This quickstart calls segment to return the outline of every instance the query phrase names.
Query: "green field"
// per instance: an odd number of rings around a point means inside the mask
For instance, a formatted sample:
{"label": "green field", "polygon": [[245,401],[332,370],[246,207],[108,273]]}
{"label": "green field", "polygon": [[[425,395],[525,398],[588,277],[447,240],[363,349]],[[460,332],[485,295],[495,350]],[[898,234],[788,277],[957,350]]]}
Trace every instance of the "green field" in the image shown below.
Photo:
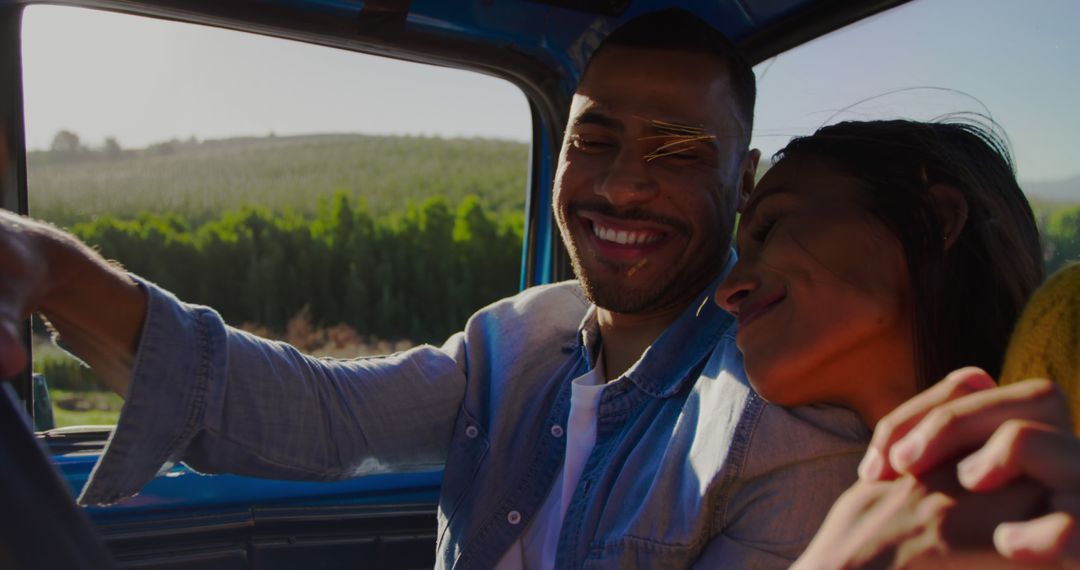
{"label": "green field", "polygon": [[34,151],[28,154],[30,214],[66,226],[101,215],[131,219],[145,213],[177,213],[197,223],[218,217],[224,211],[255,204],[275,211],[289,209],[305,215],[315,214],[319,200],[342,190],[353,199],[363,199],[373,215],[380,216],[403,209],[405,202],[419,203],[432,196],[442,196],[454,206],[470,195],[480,196],[488,208],[496,212],[523,211],[527,179],[529,147],[527,143],[482,139],[454,139],[352,135],[312,135],[161,143],[144,149],[108,153],[86,149],[75,152]]}

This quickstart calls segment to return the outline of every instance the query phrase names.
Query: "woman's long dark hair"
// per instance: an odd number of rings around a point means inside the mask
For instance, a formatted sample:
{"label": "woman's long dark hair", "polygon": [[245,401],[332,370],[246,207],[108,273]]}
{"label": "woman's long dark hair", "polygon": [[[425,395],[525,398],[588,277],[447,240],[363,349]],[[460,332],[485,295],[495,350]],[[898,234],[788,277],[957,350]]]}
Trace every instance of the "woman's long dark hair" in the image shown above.
{"label": "woman's long dark hair", "polygon": [[[969,123],[929,123],[898,121],[846,122],[822,128],[812,135],[795,139],[775,155],[778,160],[795,155],[818,157],[861,180],[865,186],[870,213],[884,223],[902,245],[911,281],[915,356],[919,387],[923,389],[958,367],[974,365],[997,377],[1011,330],[1031,293],[1042,282],[1043,268],[1038,230],[1032,211],[1017,183],[1011,159],[1004,143],[988,129]],[[967,202],[967,220],[950,247],[946,249],[945,230],[930,188],[941,183],[957,189]]]}

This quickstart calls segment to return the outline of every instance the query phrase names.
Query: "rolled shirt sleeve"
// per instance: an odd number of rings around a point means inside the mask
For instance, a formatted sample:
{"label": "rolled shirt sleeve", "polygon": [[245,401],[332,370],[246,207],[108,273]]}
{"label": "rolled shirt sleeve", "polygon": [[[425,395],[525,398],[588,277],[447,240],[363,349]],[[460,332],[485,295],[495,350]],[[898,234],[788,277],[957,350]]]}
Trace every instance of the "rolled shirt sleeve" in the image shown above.
{"label": "rolled shirt sleeve", "polygon": [[134,494],[158,474],[180,459],[198,471],[287,479],[334,480],[375,472],[429,468],[445,462],[452,427],[464,393],[465,381],[460,333],[440,349],[425,345],[395,355],[351,360],[319,359],[304,355],[285,343],[269,341],[227,326],[213,309],[183,303],[155,285],[140,280],[149,295],[148,311],[137,351],[130,388],[115,431],[79,499],[80,504],[110,504]]}

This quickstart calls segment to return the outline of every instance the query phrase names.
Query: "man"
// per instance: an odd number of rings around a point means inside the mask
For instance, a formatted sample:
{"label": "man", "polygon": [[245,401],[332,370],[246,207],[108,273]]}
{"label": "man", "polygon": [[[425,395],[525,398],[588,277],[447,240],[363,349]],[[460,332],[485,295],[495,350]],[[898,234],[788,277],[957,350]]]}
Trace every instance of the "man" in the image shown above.
{"label": "man", "polygon": [[[535,288],[483,310],[441,348],[422,347],[394,356],[350,362],[320,362],[229,328],[209,309],[184,305],[151,284],[135,282],[65,235],[25,220],[8,219],[6,255],[47,262],[14,264],[23,287],[6,280],[8,335],[30,309],[48,316],[66,344],[127,399],[116,433],[80,499],[86,503],[111,503],[137,492],[163,465],[181,458],[200,471],[325,480],[391,469],[419,469],[446,463],[439,509],[438,566],[468,568],[539,566],[687,566],[700,558],[737,567],[785,566],[798,555],[836,496],[849,484],[868,435],[854,415],[842,409],[788,412],[765,404],[745,385],[728,315],[709,302],[715,283],[733,262],[730,245],[736,207],[752,186],[759,153],[748,150],[754,95],[754,74],[735,49],[714,29],[683,11],[642,17],[618,30],[594,55],[575,94],[555,182],[555,214],[580,282]],[[9,351],[3,364],[14,370]]]}

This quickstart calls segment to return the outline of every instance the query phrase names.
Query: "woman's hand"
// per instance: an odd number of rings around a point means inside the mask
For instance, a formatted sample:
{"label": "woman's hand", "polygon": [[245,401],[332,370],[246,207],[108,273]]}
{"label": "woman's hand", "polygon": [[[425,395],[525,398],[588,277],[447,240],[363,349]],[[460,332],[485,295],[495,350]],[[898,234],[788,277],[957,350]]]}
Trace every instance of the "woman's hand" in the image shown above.
{"label": "woman's hand", "polygon": [[793,568],[802,570],[913,568],[974,568],[987,569],[1024,567],[1000,556],[995,552],[991,538],[1000,519],[1023,519],[1034,515],[1033,506],[1041,505],[1045,497],[1044,489],[1033,483],[1018,483],[985,495],[970,493],[957,482],[953,469],[942,469],[924,478],[903,475],[891,481],[859,481],[838,499],[812,542]]}
{"label": "woman's hand", "polygon": [[[1042,492],[1041,497],[1034,497],[1030,515],[1012,519],[990,508],[986,514],[995,522],[992,538],[994,547],[1004,558],[1017,563],[1051,563],[1080,568],[1080,532],[1075,528],[1080,515],[1080,440],[1075,436],[1066,398],[1051,381],[1036,379],[998,388],[982,370],[970,368],[955,371],[943,381],[897,408],[879,423],[860,471],[861,485],[893,480],[902,475],[923,480],[944,469],[952,472],[961,488],[989,507],[996,506],[988,495],[1024,485],[1036,485]],[[924,518],[933,519],[937,515],[927,511]]]}

